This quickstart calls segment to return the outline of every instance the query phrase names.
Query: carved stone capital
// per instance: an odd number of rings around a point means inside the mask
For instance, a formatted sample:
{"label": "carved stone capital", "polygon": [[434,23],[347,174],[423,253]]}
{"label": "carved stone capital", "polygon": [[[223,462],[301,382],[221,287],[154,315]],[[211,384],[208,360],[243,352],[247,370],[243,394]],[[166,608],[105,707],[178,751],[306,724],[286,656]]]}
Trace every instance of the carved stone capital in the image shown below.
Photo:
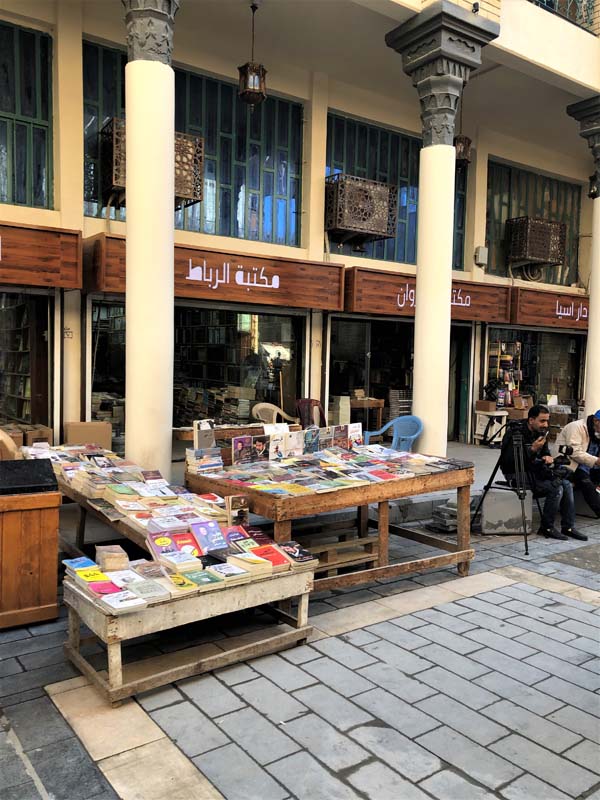
{"label": "carved stone capital", "polygon": [[567,106],[567,114],[579,122],[579,130],[580,134],[587,142],[591,149],[595,164],[596,175],[600,178],[600,94],[593,97]]}
{"label": "carved stone capital", "polygon": [[447,0],[438,0],[410,20],[388,33],[386,37],[386,44],[402,55],[404,71],[410,76],[419,96],[423,129],[424,146],[436,144],[453,144],[456,112],[462,91],[471,71],[481,65],[481,48],[499,35],[499,24],[477,16]]}
{"label": "carved stone capital", "polygon": [[128,61],[143,60],[158,61],[170,66],[172,57],[174,18],[179,8],[180,0],[122,0],[125,11],[125,18],[127,33]]}

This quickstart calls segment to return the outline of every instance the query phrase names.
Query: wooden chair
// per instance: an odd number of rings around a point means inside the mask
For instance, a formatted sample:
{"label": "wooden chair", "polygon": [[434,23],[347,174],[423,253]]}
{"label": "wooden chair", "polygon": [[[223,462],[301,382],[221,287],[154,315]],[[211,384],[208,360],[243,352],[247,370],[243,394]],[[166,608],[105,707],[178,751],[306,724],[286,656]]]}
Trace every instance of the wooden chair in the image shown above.
{"label": "wooden chair", "polygon": [[296,424],[299,423],[299,419],[286,414],[283,410],[274,404],[261,402],[256,404],[252,409],[252,417],[266,424],[273,424],[277,422],[277,416],[281,417],[283,421],[285,421]]}
{"label": "wooden chair", "polygon": [[316,424],[319,427],[326,427],[327,423],[325,413],[321,401],[308,398],[303,398],[296,401],[296,410],[301,422],[303,429]]}

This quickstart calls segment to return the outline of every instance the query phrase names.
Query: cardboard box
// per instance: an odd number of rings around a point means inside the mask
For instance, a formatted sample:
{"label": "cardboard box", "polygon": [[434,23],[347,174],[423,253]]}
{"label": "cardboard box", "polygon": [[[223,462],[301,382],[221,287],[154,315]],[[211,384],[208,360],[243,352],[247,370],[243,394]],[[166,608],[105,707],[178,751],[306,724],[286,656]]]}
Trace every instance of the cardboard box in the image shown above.
{"label": "cardboard box", "polygon": [[550,426],[558,426],[562,428],[567,425],[570,420],[570,415],[563,413],[550,413]]}
{"label": "cardboard box", "polygon": [[107,450],[112,450],[112,426],[109,422],[99,421],[90,421],[86,422],[68,422],[64,423],[64,444],[97,444]]}
{"label": "cardboard box", "polygon": [[507,409],[508,415],[508,419],[528,419],[528,409],[509,408]]}
{"label": "cardboard box", "polygon": [[533,405],[533,399],[531,395],[518,395],[513,397],[513,404],[515,409],[530,409]]}
{"label": "cardboard box", "polygon": [[24,443],[24,436],[22,431],[18,428],[13,426],[7,425],[0,428],[3,432],[7,434],[14,442],[17,447],[22,447]]}
{"label": "cardboard box", "polygon": [[52,445],[53,443],[53,430],[48,427],[40,425],[32,426],[24,432],[24,443],[26,446],[30,446],[36,443],[43,442],[47,442]]}
{"label": "cardboard box", "polygon": [[496,401],[482,400],[476,400],[475,407],[475,411],[495,411],[497,407]]}

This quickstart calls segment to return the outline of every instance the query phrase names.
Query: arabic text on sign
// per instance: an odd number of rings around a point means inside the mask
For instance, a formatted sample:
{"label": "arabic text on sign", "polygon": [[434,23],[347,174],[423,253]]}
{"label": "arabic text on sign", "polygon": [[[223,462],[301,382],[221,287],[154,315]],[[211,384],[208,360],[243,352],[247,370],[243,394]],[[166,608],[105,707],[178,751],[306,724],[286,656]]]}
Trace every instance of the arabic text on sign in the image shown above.
{"label": "arabic text on sign", "polygon": [[[215,290],[221,285],[229,285],[231,281],[231,266],[229,262],[224,262],[221,267],[208,267],[205,258],[202,265],[193,266],[193,261],[189,258],[189,273],[185,280],[206,283],[211,290]],[[234,281],[236,285],[245,287],[249,292],[251,288],[262,289],[266,288],[273,289],[278,289],[280,285],[280,275],[275,275],[269,280],[264,267],[259,267],[246,268],[242,265],[236,265]]]}

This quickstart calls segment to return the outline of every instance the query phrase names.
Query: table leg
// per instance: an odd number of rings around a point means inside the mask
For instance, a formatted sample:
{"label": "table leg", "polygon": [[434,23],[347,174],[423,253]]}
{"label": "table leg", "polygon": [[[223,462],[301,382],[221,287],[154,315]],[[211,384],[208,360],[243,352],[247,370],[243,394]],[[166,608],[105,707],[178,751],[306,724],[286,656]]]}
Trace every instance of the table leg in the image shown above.
{"label": "table leg", "polygon": [[275,542],[285,542],[291,540],[291,534],[292,524],[291,520],[287,520],[283,521],[275,521],[274,526],[274,538]]}
{"label": "table leg", "polygon": [[358,533],[359,537],[366,537],[368,530],[368,513],[369,509],[368,505],[364,506],[359,506],[357,510],[358,514],[357,519],[357,525]]}
{"label": "table leg", "polygon": [[297,623],[298,627],[302,627],[308,625],[308,615],[309,597],[309,593],[305,593],[299,596],[297,615]]}
{"label": "table leg", "polygon": [[377,428],[379,431],[382,427],[383,408],[384,407],[380,406],[377,409]]}
{"label": "table leg", "polygon": [[389,562],[389,501],[383,501],[378,504],[378,542],[379,552],[377,566],[387,566]]}
{"label": "table leg", "polygon": [[121,648],[121,643],[119,642],[107,644],[108,660],[108,671],[109,687],[112,689],[120,688],[122,685],[122,671]]}
{"label": "table leg", "polygon": [[83,547],[85,540],[85,529],[87,514],[87,509],[80,505],[80,512],[78,525],[76,535],[76,547],[81,551]]}
{"label": "table leg", "polygon": [[[466,486],[457,488],[457,545],[459,550],[467,550],[470,546],[470,486]],[[457,569],[460,576],[465,578],[469,573],[470,561],[457,563]]]}
{"label": "table leg", "polygon": [[69,607],[68,610],[68,639],[70,647],[72,648],[74,652],[79,653],[80,647],[80,619],[77,613],[73,608]]}

